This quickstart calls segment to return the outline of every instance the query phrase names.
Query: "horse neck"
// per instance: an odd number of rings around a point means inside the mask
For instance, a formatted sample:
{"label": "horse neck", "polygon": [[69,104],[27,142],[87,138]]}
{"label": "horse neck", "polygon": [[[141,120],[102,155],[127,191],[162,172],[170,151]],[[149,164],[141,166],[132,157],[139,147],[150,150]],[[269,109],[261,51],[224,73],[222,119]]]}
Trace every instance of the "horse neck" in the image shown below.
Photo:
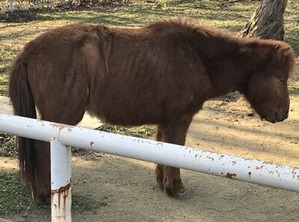
{"label": "horse neck", "polygon": [[225,95],[228,93],[236,91],[243,92],[247,86],[247,83],[252,75],[252,74],[264,67],[266,63],[265,58],[260,58],[259,55],[247,55],[234,53],[227,56],[219,57],[210,59],[204,63],[211,80],[212,87],[212,91],[209,98],[213,98]]}
{"label": "horse neck", "polygon": [[271,65],[276,65],[273,59],[274,51],[278,45],[282,48],[288,49],[289,45],[282,45],[278,41],[256,39],[252,38],[240,38],[225,34],[216,31],[198,28],[196,33],[196,37],[194,40],[197,52],[211,80],[212,89],[210,94],[210,98],[222,96],[230,92],[235,91],[245,92],[247,88],[247,84],[252,75],[258,72],[262,74],[266,67],[271,67]]}

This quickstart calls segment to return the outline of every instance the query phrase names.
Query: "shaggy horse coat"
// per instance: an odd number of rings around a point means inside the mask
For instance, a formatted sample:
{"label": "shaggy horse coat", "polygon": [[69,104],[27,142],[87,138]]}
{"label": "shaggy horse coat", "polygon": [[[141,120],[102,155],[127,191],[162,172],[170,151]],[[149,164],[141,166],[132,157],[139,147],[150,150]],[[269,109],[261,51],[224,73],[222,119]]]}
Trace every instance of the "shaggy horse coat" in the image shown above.
{"label": "shaggy horse coat", "polygon": [[[240,38],[211,29],[193,25],[184,20],[156,22],[140,29],[109,28],[101,25],[70,25],[48,31],[27,44],[15,60],[10,70],[9,94],[16,115],[36,118],[36,107],[40,114],[40,119],[74,125],[80,121],[86,111],[108,123],[129,126],[144,124],[157,124],[157,140],[183,145],[190,124],[195,113],[199,111],[205,101],[235,91],[242,93],[261,118],[274,123],[288,118],[289,100],[287,85],[288,77],[294,66],[294,55],[289,45],[283,42],[248,38]],[[32,190],[34,197],[44,201],[50,198],[50,152],[48,143],[23,138],[19,138],[19,156],[21,172]],[[171,196],[180,197],[187,195],[181,179],[179,169],[158,164],[156,168],[156,176],[159,186]]]}

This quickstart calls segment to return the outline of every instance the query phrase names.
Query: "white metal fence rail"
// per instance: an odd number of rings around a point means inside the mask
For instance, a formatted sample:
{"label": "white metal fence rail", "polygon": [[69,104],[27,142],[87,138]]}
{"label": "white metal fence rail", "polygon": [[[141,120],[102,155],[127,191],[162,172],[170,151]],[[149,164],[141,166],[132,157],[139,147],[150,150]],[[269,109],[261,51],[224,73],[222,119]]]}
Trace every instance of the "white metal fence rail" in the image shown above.
{"label": "white metal fence rail", "polygon": [[287,166],[278,165],[257,160],[249,159],[223,154],[213,153],[182,146],[155,141],[93,130],[45,121],[15,116],[0,114],[0,132],[3,132],[29,138],[50,142],[51,146],[51,170],[52,208],[52,221],[71,221],[71,191],[70,187],[71,171],[71,156],[70,149],[64,146],[72,146],[137,159],[166,165],[186,169],[250,182],[299,192],[299,168]]}

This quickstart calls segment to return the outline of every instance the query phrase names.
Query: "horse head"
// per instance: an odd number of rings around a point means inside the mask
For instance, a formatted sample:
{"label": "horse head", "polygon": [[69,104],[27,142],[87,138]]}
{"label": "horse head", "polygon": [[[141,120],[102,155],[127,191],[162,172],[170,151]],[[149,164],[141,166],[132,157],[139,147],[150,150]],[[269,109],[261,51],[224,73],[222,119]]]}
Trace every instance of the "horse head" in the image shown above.
{"label": "horse head", "polygon": [[259,115],[261,118],[273,123],[279,122],[284,120],[288,118],[290,102],[287,83],[289,76],[292,72],[294,68],[294,55],[292,49],[284,44],[278,46],[276,45],[274,55],[267,64],[265,69],[258,71],[251,76],[249,80],[248,85],[247,91],[245,95],[251,105]]}

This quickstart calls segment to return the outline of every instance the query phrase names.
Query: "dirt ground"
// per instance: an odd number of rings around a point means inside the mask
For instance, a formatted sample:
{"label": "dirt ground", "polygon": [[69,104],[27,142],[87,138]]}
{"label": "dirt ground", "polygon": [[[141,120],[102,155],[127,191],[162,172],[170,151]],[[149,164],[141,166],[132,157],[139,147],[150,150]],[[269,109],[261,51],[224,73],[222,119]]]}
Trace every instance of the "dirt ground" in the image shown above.
{"label": "dirt ground", "polygon": [[[74,222],[81,222],[102,221],[106,222],[119,221],[169,221],[173,222],[186,221],[191,222],[208,221],[277,221],[281,222],[298,221],[299,215],[299,193],[257,185],[225,178],[218,177],[190,171],[182,170],[182,177],[191,195],[190,199],[180,200],[169,197],[159,189],[155,181],[154,164],[105,154],[97,154],[92,158],[72,157],[72,187],[73,191],[82,195],[87,195],[99,200],[103,200],[104,205],[95,210],[74,214],[72,218]],[[205,104],[204,109],[196,115],[189,131],[186,145],[196,148],[239,156],[258,159],[279,164],[284,164],[299,167],[299,94],[291,95],[291,106],[289,119],[281,123],[273,124],[260,120],[256,114],[252,115],[252,111],[243,99],[233,95],[228,102],[221,100],[210,101]],[[29,211],[23,215],[11,215],[8,219],[15,221],[28,221],[33,222],[50,221],[50,213],[48,209],[43,211]],[[0,168],[10,170],[17,169],[16,160],[1,158]],[[298,80],[291,83],[299,86]]]}

